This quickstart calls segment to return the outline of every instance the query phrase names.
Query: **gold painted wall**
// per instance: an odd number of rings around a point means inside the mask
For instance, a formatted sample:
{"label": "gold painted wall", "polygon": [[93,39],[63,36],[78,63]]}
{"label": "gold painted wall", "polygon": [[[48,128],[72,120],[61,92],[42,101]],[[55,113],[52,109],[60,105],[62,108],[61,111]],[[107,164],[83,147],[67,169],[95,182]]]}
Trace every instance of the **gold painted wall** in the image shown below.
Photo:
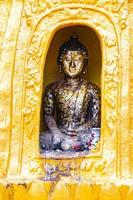
{"label": "gold painted wall", "polygon": [[133,144],[132,146],[133,138],[133,114],[132,110],[133,106],[133,67],[132,69],[133,63],[133,42],[132,38],[133,36],[133,1],[130,0],[128,4],[129,14],[129,36],[130,52],[130,58],[129,56],[130,60],[130,84],[129,88],[130,87],[129,93],[130,103],[129,101],[130,109],[130,121],[129,125],[130,129],[130,156],[131,157],[130,162],[131,170],[133,174]]}
{"label": "gold painted wall", "polygon": [[[132,49],[128,50],[132,45],[131,39],[128,40],[132,22],[132,9],[133,5],[132,1],[122,0],[47,0],[2,0],[0,3],[0,86],[0,199],[16,199],[58,199],[75,199],[120,200],[133,200],[133,158],[132,154],[133,150],[132,129],[132,69],[131,67]],[[91,27],[97,35],[100,41],[102,54],[101,59],[102,66],[101,79],[102,105],[102,128],[100,145],[96,152],[93,152],[89,155],[75,159],[64,159],[58,160],[42,158],[39,154],[38,142],[40,125],[40,118],[41,102],[43,91],[43,86],[45,79],[44,69],[47,53],[53,38],[57,31],[67,26],[80,26]],[[59,178],[56,181],[46,182],[39,179],[44,177],[46,172],[45,168],[46,164],[58,167],[57,173]],[[62,175],[63,170],[68,173],[67,177]],[[87,38],[83,37],[86,43]]]}

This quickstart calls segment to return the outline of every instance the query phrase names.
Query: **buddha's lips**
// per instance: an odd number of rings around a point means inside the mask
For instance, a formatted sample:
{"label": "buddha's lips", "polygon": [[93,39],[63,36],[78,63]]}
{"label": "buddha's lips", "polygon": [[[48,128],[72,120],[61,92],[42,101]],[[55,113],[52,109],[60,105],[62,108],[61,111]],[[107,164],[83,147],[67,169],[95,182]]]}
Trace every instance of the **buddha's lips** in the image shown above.
{"label": "buddha's lips", "polygon": [[71,67],[69,69],[71,73],[75,73],[75,68]]}
{"label": "buddha's lips", "polygon": [[77,134],[76,132],[68,132],[67,135],[74,136],[78,135]]}

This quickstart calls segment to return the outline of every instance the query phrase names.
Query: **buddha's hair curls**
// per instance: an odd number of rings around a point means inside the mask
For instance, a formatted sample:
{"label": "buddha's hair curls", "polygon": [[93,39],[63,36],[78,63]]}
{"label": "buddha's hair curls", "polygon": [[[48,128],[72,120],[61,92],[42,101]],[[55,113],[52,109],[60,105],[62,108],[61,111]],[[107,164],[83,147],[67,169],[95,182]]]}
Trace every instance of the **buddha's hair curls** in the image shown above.
{"label": "buddha's hair curls", "polygon": [[68,41],[63,44],[59,49],[58,57],[57,58],[57,62],[58,66],[62,67],[63,66],[62,59],[64,54],[68,51],[78,51],[82,52],[82,53],[84,56],[84,66],[87,67],[88,63],[88,55],[87,48],[78,40],[78,36],[77,34],[73,34]]}

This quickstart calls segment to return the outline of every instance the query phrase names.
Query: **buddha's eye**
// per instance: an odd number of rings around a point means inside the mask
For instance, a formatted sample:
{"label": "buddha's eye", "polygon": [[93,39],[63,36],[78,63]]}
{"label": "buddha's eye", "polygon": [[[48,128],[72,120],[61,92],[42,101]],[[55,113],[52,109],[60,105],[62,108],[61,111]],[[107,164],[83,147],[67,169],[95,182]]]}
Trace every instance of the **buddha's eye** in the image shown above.
{"label": "buddha's eye", "polygon": [[75,59],[77,61],[82,61],[83,60],[82,56],[76,56]]}
{"label": "buddha's eye", "polygon": [[75,59],[77,61],[81,60],[82,59],[78,56],[76,56]]}
{"label": "buddha's eye", "polygon": [[70,62],[71,61],[71,57],[69,56],[64,56],[64,60]]}

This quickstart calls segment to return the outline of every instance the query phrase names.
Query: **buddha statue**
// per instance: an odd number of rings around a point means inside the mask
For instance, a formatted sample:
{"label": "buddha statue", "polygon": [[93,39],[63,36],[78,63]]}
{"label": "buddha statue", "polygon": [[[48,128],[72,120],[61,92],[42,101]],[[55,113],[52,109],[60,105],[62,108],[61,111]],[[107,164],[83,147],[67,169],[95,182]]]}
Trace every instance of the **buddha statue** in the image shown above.
{"label": "buddha statue", "polygon": [[95,147],[100,137],[100,91],[99,87],[83,78],[87,70],[88,60],[88,55],[86,47],[79,41],[78,36],[75,34],[70,37],[71,38],[60,47],[58,56],[57,61],[60,71],[64,73],[64,78],[58,81],[50,83],[46,88],[44,94],[44,117],[45,123],[47,127],[47,131],[40,134],[40,147],[42,151],[47,151],[51,150],[60,151],[68,151],[73,152],[88,151]]}

